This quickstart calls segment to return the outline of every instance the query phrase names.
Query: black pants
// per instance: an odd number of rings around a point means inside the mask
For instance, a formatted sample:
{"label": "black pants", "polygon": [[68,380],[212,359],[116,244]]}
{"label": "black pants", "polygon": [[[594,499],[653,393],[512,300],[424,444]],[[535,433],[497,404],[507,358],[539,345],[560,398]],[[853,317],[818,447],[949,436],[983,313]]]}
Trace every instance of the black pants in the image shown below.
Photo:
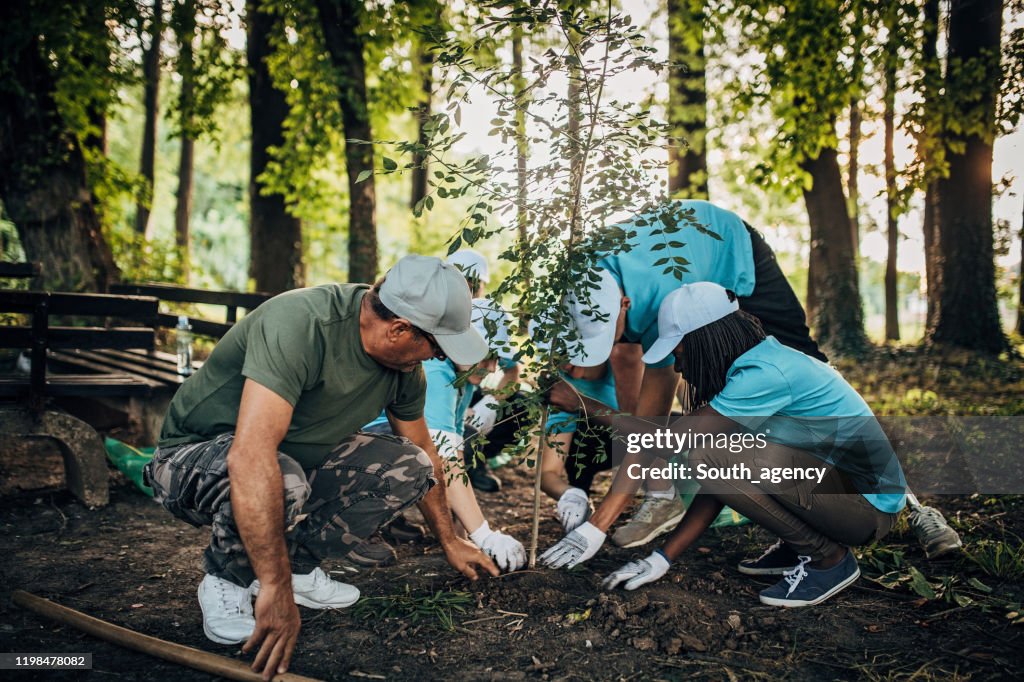
{"label": "black pants", "polygon": [[805,312],[788,281],[779,266],[775,254],[759,232],[750,225],[746,225],[751,237],[755,270],[755,287],[750,296],[738,298],[740,308],[760,320],[765,333],[776,337],[780,343],[827,363],[827,358],[810,335]]}
{"label": "black pants", "polygon": [[[585,428],[575,432],[565,464],[569,483],[589,493],[594,478],[597,473],[612,468],[612,441],[607,429],[599,429],[589,430]],[[464,444],[467,462],[478,461],[481,456],[486,460],[498,456],[506,446],[515,442],[516,432],[527,423],[517,414],[511,416],[501,415],[497,423],[487,435],[485,444],[482,437],[477,437],[475,430],[467,425],[464,433],[465,439]],[[515,400],[516,396],[512,396],[511,401]]]}

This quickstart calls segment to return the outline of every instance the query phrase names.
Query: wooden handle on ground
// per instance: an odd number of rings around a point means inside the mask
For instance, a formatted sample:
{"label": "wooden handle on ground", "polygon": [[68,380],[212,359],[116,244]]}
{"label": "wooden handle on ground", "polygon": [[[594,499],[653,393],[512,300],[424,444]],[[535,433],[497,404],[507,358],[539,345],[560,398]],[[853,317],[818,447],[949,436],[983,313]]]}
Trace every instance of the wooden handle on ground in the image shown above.
{"label": "wooden handle on ground", "polygon": [[[69,625],[106,641],[175,663],[233,680],[261,682],[263,677],[240,661],[138,633],[93,617],[21,590],[15,590],[12,596],[12,603],[63,624]],[[288,673],[275,675],[272,679],[276,682],[318,682],[314,678]]]}

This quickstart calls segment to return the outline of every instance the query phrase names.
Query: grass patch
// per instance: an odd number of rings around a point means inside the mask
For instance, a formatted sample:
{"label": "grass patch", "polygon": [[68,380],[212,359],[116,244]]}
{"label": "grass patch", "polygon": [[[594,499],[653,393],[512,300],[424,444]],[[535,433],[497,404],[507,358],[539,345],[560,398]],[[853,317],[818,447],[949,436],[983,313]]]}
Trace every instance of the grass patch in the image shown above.
{"label": "grass patch", "polygon": [[472,596],[469,592],[459,591],[441,591],[426,595],[417,595],[412,593],[407,583],[404,593],[374,597],[364,597],[351,610],[354,616],[362,620],[370,619],[399,618],[414,623],[436,624],[448,631],[454,630],[453,618],[455,613],[464,613],[468,607],[474,604]]}

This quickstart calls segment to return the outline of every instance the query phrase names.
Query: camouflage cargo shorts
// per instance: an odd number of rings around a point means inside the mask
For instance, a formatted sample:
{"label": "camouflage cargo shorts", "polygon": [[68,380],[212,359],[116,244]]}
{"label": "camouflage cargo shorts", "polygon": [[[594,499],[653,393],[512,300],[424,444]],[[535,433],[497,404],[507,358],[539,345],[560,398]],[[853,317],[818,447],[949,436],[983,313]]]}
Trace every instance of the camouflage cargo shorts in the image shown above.
{"label": "camouflage cargo shorts", "polygon": [[[282,474],[287,544],[294,574],[309,573],[327,558],[341,558],[406,508],[421,499],[436,482],[432,463],[427,454],[406,438],[359,432],[341,442],[316,469],[304,470],[293,458],[279,452],[278,459]],[[235,436],[228,432],[208,441],[158,449],[144,473],[157,501],[175,516],[197,527],[211,525],[211,541],[204,553],[205,572],[247,587],[255,577],[232,514],[226,456]]]}

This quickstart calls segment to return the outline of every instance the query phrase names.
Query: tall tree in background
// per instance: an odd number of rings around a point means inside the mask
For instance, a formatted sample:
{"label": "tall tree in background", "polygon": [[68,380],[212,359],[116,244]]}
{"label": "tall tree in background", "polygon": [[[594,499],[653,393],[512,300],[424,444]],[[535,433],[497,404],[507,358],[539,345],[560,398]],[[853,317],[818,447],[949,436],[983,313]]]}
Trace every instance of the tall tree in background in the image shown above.
{"label": "tall tree in background", "polygon": [[1002,22],[1002,0],[952,0],[950,7],[946,84],[946,98],[952,100],[955,106],[944,130],[949,168],[948,176],[939,181],[939,251],[942,270],[935,318],[927,334],[929,341],[992,353],[1003,351],[1008,346],[1000,324],[996,295],[992,209],[992,167],[997,97],[1002,81],[999,59]]}
{"label": "tall tree in background", "polygon": [[271,160],[270,149],[283,143],[282,127],[289,110],[284,93],[274,87],[265,61],[271,50],[270,34],[280,29],[277,19],[264,11],[262,0],[249,0],[247,4],[247,55],[249,67],[251,137],[250,178],[250,274],[258,291],[274,293],[304,286],[305,274],[303,260],[301,221],[289,213],[284,195],[267,191],[261,178]]}
{"label": "tall tree in background", "polygon": [[194,45],[196,28],[196,9],[195,0],[182,0],[174,3],[172,10],[172,22],[175,27],[179,45],[178,72],[181,77],[181,88],[179,98],[179,110],[181,119],[180,148],[175,216],[175,243],[182,256],[182,272],[187,283],[190,270],[190,225],[194,161],[195,123],[194,119],[195,77]]}
{"label": "tall tree in background", "polygon": [[0,198],[5,216],[14,223],[27,258],[40,264],[42,283],[44,287],[74,291],[104,291],[119,275],[102,232],[86,175],[86,163],[77,137],[63,118],[56,101],[57,69],[65,60],[52,60],[52,55],[68,45],[70,26],[86,31],[107,29],[81,21],[82,6],[65,2],[45,4],[17,2],[0,4],[0,98],[5,102],[0,111]]}
{"label": "tall tree in background", "polygon": [[[366,87],[366,73],[362,37],[359,32],[359,25],[364,9],[358,0],[317,0],[321,26],[327,49],[336,72],[339,89],[339,101],[346,140],[345,153],[350,203],[349,216],[349,282],[372,282],[377,278],[378,260],[375,215],[376,194],[373,173],[374,147],[368,143],[372,138]],[[363,145],[352,140],[368,142]]]}
{"label": "tall tree in background", "polygon": [[839,2],[801,2],[792,0],[782,3],[783,18],[768,25],[767,72],[777,112],[783,120],[784,151],[806,176],[803,192],[811,231],[811,269],[808,287],[816,302],[811,319],[817,338],[822,344],[839,353],[858,353],[866,347],[862,306],[847,206],[838,159],[836,120],[849,101],[850,78],[840,59],[843,48],[850,44],[849,27],[844,25]]}
{"label": "tall tree in background", "polygon": [[708,176],[706,147],[707,119],[707,101],[704,46],[704,0],[668,0],[669,54],[670,67],[668,116],[673,142],[669,148],[669,192],[672,197],[708,199]]}
{"label": "tall tree in background", "polygon": [[[852,90],[849,102],[849,131],[848,135],[849,155],[847,188],[851,233],[855,262],[859,256],[860,231],[859,160],[859,150],[862,121],[861,99],[863,95],[863,85],[865,57],[864,52],[866,31],[853,29],[851,33],[853,38],[851,78]],[[865,9],[863,2],[851,2],[850,14],[853,26],[863,26]]]}
{"label": "tall tree in background", "polygon": [[153,0],[148,32],[150,45],[144,50],[143,65],[145,121],[143,128],[143,137],[140,158],[139,172],[145,184],[145,192],[137,204],[135,223],[136,233],[146,234],[152,202],[155,173],[156,145],[159,111],[159,89],[161,48],[163,25],[163,13],[162,0]]}
{"label": "tall tree in background", "polygon": [[[431,116],[434,85],[433,74],[433,56],[427,39],[423,36],[416,44],[416,67],[420,74],[422,94],[420,103],[416,108],[414,112],[418,132],[417,137],[419,144],[426,145],[428,136],[426,125]],[[413,154],[413,161],[411,193],[409,205],[413,210],[427,196],[429,166],[425,155],[418,151]]]}
{"label": "tall tree in background", "polygon": [[900,27],[900,3],[892,2],[883,9],[883,22],[888,34],[882,56],[884,90],[883,94],[884,158],[884,170],[886,187],[887,233],[888,248],[884,281],[885,303],[885,340],[890,341],[899,340],[897,249],[899,237],[898,218],[902,210],[899,204],[894,151],[895,119],[895,101],[897,85],[897,71],[899,63],[898,47],[902,38]]}
{"label": "tall tree in background", "polygon": [[1024,336],[1024,214],[1022,214],[1022,228],[1018,234],[1021,243],[1018,279],[1018,292],[1017,315],[1015,330],[1018,335]]}
{"label": "tall tree in background", "polygon": [[921,51],[922,68],[921,87],[923,102],[922,122],[918,142],[918,156],[922,166],[922,177],[925,188],[922,226],[925,266],[927,302],[926,325],[927,330],[934,327],[939,295],[939,284],[941,280],[941,268],[939,264],[938,231],[939,204],[938,199],[938,158],[941,147],[941,134],[940,93],[942,74],[937,45],[938,41],[940,14],[939,0],[924,0]]}

